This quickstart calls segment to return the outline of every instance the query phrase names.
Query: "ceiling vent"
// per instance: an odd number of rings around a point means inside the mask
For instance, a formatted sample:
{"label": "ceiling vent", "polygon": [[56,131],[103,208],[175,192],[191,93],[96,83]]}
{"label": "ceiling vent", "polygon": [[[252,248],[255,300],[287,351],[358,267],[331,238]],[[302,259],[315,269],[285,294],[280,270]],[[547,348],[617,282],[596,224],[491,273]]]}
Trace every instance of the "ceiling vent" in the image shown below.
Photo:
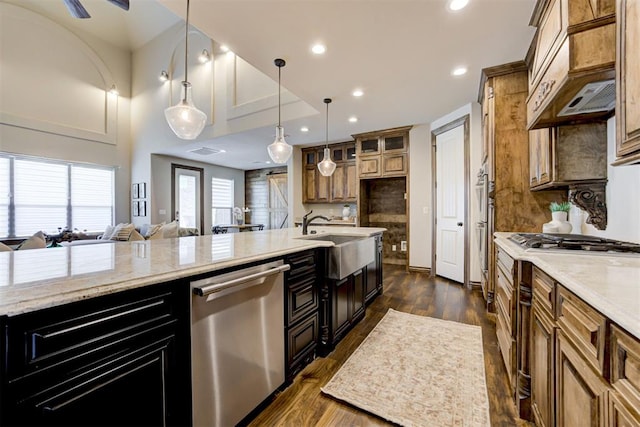
{"label": "ceiling vent", "polygon": [[188,150],[189,153],[200,154],[198,155],[206,156],[216,154],[221,152],[221,150],[214,149],[206,147],[202,147],[200,148],[195,149],[191,150]]}
{"label": "ceiling vent", "polygon": [[584,86],[576,95],[560,112],[557,116],[566,116],[599,112],[609,111],[613,109],[615,105],[615,80],[608,80],[598,82],[590,83]]}

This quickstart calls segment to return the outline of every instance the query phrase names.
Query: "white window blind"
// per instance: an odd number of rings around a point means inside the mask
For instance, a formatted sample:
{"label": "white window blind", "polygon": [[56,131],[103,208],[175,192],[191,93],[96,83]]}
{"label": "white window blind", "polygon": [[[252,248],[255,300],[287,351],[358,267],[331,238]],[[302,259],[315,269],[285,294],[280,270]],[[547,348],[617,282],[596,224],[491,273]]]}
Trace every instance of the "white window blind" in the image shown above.
{"label": "white window blind", "polygon": [[232,180],[217,178],[212,178],[212,225],[223,224],[228,224],[232,223],[232,212],[234,204],[234,181]]}
{"label": "white window blind", "polygon": [[106,225],[113,224],[114,212],[114,169],[101,166],[92,166],[42,159],[28,158],[0,153],[0,237],[27,237],[38,231],[43,231],[48,234],[56,234],[63,228],[93,231],[102,231]]}
{"label": "white window blind", "polygon": [[68,183],[68,165],[16,159],[14,163],[15,236],[28,236],[39,230],[53,234],[58,232],[58,228],[63,228],[67,227]]}
{"label": "white window blind", "polygon": [[73,227],[79,230],[96,231],[104,230],[105,226],[113,223],[113,208],[114,192],[113,171],[108,169],[103,169],[92,167],[78,166],[74,165],[71,169],[71,193],[72,221]]}
{"label": "white window blind", "polygon": [[7,237],[9,234],[9,215],[10,193],[10,159],[0,157],[0,237]]}

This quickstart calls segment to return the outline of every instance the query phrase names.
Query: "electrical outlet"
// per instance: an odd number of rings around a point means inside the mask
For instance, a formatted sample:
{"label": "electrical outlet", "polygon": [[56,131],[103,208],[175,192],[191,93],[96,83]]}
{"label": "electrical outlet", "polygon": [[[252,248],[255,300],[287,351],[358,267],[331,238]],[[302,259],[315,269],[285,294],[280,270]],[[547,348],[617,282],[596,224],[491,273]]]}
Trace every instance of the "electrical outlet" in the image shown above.
{"label": "electrical outlet", "polygon": [[428,213],[429,215],[429,207],[423,207],[423,214],[427,215]]}
{"label": "electrical outlet", "polygon": [[392,245],[391,249],[392,247],[392,251],[396,251],[396,245]]}
{"label": "electrical outlet", "polygon": [[164,209],[159,209],[159,215],[166,215],[166,210]]}
{"label": "electrical outlet", "polygon": [[401,241],[401,251],[406,251],[407,249],[407,242],[405,241]]}

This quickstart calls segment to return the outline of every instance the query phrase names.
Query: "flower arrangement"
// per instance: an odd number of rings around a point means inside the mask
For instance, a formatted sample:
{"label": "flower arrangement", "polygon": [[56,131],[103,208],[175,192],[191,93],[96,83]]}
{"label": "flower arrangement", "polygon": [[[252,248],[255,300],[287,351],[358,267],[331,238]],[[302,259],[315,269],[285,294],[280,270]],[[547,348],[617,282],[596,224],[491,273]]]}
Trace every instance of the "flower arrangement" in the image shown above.
{"label": "flower arrangement", "polygon": [[566,201],[568,202],[561,202],[559,203],[555,202],[551,202],[550,207],[551,212],[567,212],[567,214],[570,210],[571,206],[570,202]]}

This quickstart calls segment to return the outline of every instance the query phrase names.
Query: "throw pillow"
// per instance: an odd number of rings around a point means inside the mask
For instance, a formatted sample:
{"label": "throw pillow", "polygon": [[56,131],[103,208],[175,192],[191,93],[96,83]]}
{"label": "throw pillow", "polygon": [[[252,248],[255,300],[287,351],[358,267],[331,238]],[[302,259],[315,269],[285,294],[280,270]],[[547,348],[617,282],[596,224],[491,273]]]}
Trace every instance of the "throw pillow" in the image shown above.
{"label": "throw pillow", "polygon": [[131,233],[129,239],[129,241],[144,241],[145,239],[138,231],[134,229]]}
{"label": "throw pillow", "polygon": [[[145,233],[141,232],[141,233],[144,237],[149,239],[153,236],[157,234],[165,224],[165,222],[163,222],[159,224],[148,224],[146,227],[146,231]],[[162,238],[162,234],[160,232],[160,235],[155,237],[156,238]]]}
{"label": "throw pillow", "polygon": [[102,240],[110,240],[112,236],[115,229],[112,225],[108,225],[105,230],[105,231],[100,238]]}
{"label": "throw pillow", "polygon": [[39,231],[33,235],[21,243],[21,244],[16,248],[20,250],[31,249],[46,248],[46,242],[44,234],[42,231]]}
{"label": "throw pillow", "polygon": [[127,223],[121,223],[116,226],[112,236],[111,236],[110,240],[128,241],[130,236],[135,228],[133,224]]}
{"label": "throw pillow", "polygon": [[12,248],[1,242],[0,243],[0,252],[10,251],[14,250]]}
{"label": "throw pillow", "polygon": [[179,227],[177,220],[162,226],[162,230],[163,238],[170,238],[179,237],[178,231]]}

